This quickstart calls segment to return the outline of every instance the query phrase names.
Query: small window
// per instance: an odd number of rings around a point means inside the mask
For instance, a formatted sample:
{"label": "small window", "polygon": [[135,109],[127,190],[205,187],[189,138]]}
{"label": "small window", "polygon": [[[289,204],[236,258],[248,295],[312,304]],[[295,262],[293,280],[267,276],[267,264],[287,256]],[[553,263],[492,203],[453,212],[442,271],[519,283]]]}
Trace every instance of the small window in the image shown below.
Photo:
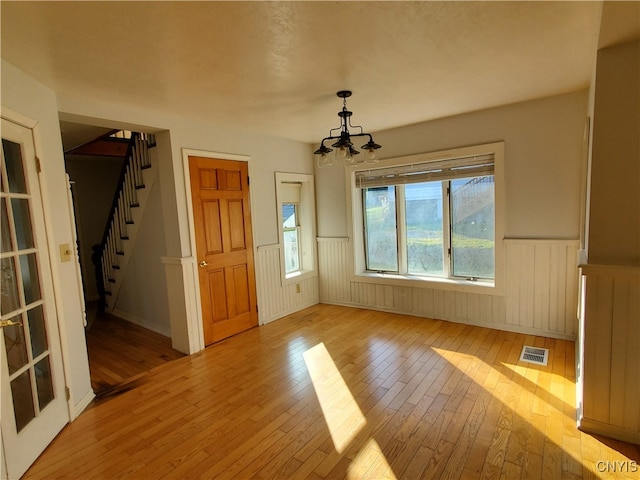
{"label": "small window", "polygon": [[315,200],[312,175],[284,173],[276,172],[276,193],[278,206],[279,236],[283,282],[298,280],[303,276],[315,275],[316,256],[315,239]]}

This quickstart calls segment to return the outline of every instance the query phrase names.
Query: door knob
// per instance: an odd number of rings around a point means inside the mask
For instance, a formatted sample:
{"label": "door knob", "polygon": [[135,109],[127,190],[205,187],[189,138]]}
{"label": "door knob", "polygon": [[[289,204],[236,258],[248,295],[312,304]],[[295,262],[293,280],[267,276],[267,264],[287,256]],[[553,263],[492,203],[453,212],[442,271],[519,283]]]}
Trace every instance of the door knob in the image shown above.
{"label": "door knob", "polygon": [[205,268],[208,264],[205,260],[202,260],[199,264],[199,265],[201,268]]}

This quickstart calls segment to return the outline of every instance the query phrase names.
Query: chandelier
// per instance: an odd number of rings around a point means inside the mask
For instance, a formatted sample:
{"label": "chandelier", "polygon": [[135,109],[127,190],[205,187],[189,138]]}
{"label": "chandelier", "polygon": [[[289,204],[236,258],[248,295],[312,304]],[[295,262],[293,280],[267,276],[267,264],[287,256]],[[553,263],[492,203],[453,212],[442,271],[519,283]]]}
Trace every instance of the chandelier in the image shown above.
{"label": "chandelier", "polygon": [[[337,92],[337,96],[343,99],[343,109],[337,114],[340,118],[340,126],[330,130],[330,135],[322,140],[320,146],[314,153],[317,164],[319,168],[328,166],[344,164],[351,165],[358,163],[376,163],[378,159],[376,150],[382,147],[373,141],[372,135],[364,132],[362,126],[355,126],[350,124],[350,118],[353,112],[349,111],[346,104],[346,99],[352,95],[352,91],[344,90]],[[358,160],[355,156],[361,153],[353,147],[352,137],[368,137],[369,141],[360,147],[360,148],[366,152],[362,160]],[[331,144],[331,149],[324,144],[333,140],[338,140]],[[348,128],[355,129],[359,129],[359,133],[351,133]],[[339,135],[333,135],[337,130],[341,131]],[[335,149],[335,153],[331,154]]]}

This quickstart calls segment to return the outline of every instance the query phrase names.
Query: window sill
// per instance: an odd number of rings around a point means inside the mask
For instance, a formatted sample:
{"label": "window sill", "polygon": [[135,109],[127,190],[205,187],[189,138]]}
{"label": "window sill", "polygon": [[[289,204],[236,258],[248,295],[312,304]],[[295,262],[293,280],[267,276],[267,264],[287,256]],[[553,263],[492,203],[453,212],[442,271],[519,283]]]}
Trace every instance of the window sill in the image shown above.
{"label": "window sill", "polygon": [[409,275],[368,272],[363,272],[353,275],[352,282],[370,283],[386,285],[404,286],[409,287],[442,290],[451,290],[469,293],[495,295],[499,295],[494,281],[480,280],[475,281],[460,279],[443,278],[433,277],[425,277]]}
{"label": "window sill", "polygon": [[282,284],[283,286],[299,282],[303,280],[317,276],[317,272],[314,270],[304,270],[302,271],[295,272],[288,274],[282,278]]}

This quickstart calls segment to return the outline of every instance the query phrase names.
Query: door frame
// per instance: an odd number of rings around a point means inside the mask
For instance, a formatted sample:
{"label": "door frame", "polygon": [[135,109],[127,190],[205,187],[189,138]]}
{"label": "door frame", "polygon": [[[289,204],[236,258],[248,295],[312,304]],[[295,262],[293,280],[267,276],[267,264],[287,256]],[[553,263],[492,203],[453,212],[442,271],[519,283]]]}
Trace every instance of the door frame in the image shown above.
{"label": "door frame", "polygon": [[[57,336],[56,340],[59,345],[60,351],[61,366],[60,370],[52,373],[60,376],[66,392],[65,398],[66,414],[63,419],[65,425],[71,422],[84,408],[76,409],[71,395],[71,374],[69,360],[68,335],[64,324],[61,320],[64,316],[61,303],[62,289],[57,263],[59,252],[53,238],[53,226],[51,216],[46,206],[51,204],[46,182],[46,169],[41,159],[48,157],[43,151],[39,122],[6,107],[2,106],[0,118],[27,129],[31,132],[35,157],[39,161],[40,167],[36,174],[39,193],[44,226],[44,244],[42,248],[46,253],[48,268],[43,274],[45,282],[50,283],[49,288],[52,295],[50,299],[50,310],[55,313],[55,318],[49,317],[48,322],[54,323],[57,330]],[[2,464],[1,470],[6,473],[7,459],[5,458],[4,439],[0,434],[0,460]],[[93,398],[92,394],[89,399],[85,399],[87,405]],[[77,251],[74,250],[76,255],[75,261],[78,261]]]}
{"label": "door frame", "polygon": [[[187,326],[189,334],[189,343],[199,351],[205,348],[203,318],[198,273],[195,226],[189,169],[189,157],[194,156],[214,159],[247,162],[249,178],[252,174],[251,156],[182,148],[182,163],[188,224],[190,256],[183,259],[183,263],[189,270],[189,285],[185,285],[187,291],[191,287],[194,294],[185,296],[185,300],[187,315]],[[255,225],[254,218],[255,211],[251,185],[249,185],[249,191],[252,226]],[[252,228],[253,253],[255,259],[257,255],[257,247],[255,239],[255,229]],[[258,326],[262,325],[259,313],[258,315]],[[257,271],[254,277],[257,289]]]}

